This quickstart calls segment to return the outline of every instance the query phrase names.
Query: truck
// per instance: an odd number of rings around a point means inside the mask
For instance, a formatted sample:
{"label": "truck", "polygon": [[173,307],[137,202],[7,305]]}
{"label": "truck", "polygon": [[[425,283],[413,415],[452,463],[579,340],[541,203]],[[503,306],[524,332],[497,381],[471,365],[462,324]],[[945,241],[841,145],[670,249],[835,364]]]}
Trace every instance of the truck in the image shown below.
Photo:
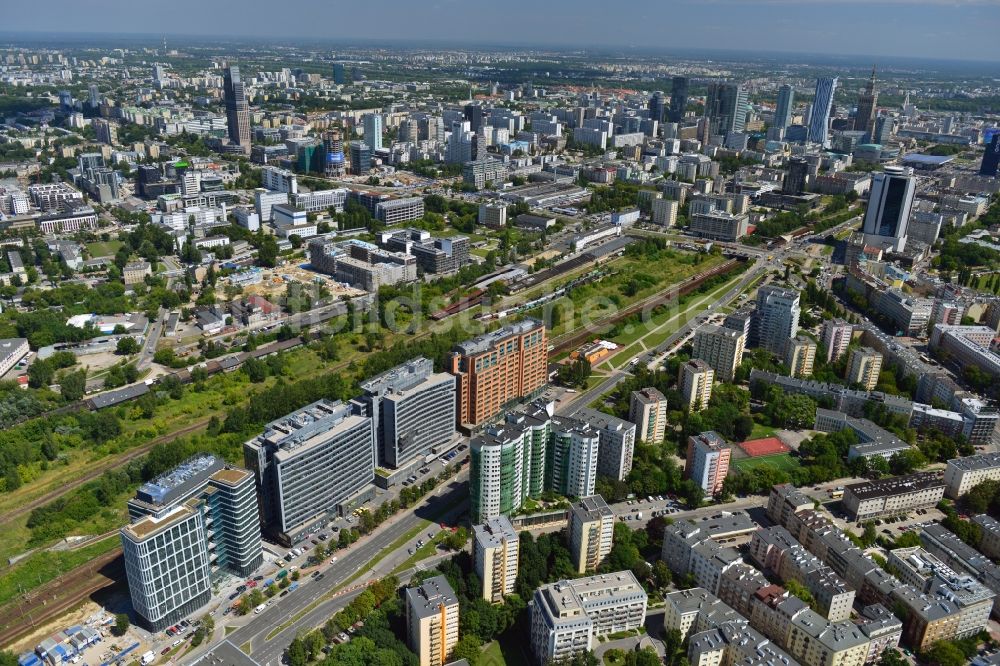
{"label": "truck", "polygon": [[142,665],[145,666],[152,663],[156,658],[156,656],[154,652],[150,650],[143,654],[140,660]]}
{"label": "truck", "polygon": [[281,569],[278,573],[276,577],[277,580],[280,580],[288,576],[288,571],[285,569]]}

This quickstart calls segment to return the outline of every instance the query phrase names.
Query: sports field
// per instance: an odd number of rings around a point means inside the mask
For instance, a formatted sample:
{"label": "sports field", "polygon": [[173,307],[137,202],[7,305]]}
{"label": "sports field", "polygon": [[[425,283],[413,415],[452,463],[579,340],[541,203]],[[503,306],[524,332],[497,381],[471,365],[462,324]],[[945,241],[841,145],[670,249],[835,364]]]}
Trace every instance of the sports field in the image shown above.
{"label": "sports field", "polygon": [[768,466],[787,471],[792,471],[800,466],[797,460],[787,453],[751,458],[746,458],[731,461],[732,466],[740,470],[749,470],[755,468]]}

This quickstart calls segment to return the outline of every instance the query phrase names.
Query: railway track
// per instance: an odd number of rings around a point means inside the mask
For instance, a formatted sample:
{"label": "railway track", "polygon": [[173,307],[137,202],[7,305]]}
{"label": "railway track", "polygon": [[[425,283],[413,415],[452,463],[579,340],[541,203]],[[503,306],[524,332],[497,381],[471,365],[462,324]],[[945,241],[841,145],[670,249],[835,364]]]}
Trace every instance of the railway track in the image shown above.
{"label": "railway track", "polygon": [[690,293],[708,279],[727,272],[731,270],[741,262],[735,259],[731,259],[716,267],[690,277],[678,284],[640,300],[633,304],[609,315],[583,329],[577,329],[554,338],[551,342],[553,346],[549,356],[556,355],[576,347],[593,336],[595,331],[614,324],[628,317],[645,310],[653,308]]}
{"label": "railway track", "polygon": [[34,590],[18,601],[11,601],[0,609],[0,645],[9,646],[19,639],[70,610],[92,595],[124,579],[124,562],[121,549],[117,548],[98,558],[78,567]]}

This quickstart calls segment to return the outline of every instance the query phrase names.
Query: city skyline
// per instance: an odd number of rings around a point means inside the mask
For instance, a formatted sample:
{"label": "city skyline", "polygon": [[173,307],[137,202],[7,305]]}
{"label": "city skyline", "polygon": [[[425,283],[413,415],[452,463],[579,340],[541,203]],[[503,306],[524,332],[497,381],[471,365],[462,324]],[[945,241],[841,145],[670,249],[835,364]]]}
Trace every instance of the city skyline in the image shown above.
{"label": "city skyline", "polygon": [[[426,8],[395,1],[374,6],[327,7],[304,0],[293,0],[284,7],[292,14],[297,11],[312,17],[311,21],[290,23],[286,32],[282,25],[258,20],[267,6],[255,0],[241,4],[242,13],[233,13],[227,4],[209,5],[179,0],[175,12],[165,15],[151,8],[131,6],[128,13],[115,12],[116,0],[100,1],[106,12],[61,0],[53,0],[51,11],[42,15],[25,5],[5,9],[5,29],[22,38],[24,32],[72,34],[88,33],[141,35],[172,34],[202,37],[219,36],[219,24],[228,26],[224,36],[336,41],[377,39],[520,44],[550,47],[687,49],[711,47],[720,49],[810,54],[873,56],[897,56],[901,54],[948,60],[994,61],[1000,54],[999,43],[970,38],[1000,27],[1000,15],[987,0],[885,0],[864,4],[864,21],[850,8],[862,6],[859,0],[836,3],[820,0],[795,4],[786,0],[713,0],[712,22],[702,21],[705,3],[683,0],[664,6],[645,0],[630,13],[602,15],[600,20],[590,20],[586,7],[560,0],[540,6],[517,0],[511,6],[511,18],[530,10],[535,28],[522,26],[514,38],[497,31],[493,22],[483,22],[451,0],[442,0]],[[780,39],[761,40],[761,31],[780,32]],[[329,25],[349,24],[343,35],[330,31]],[[192,26],[188,8],[204,20]],[[563,29],[550,31],[551,22],[559,22]],[[367,30],[369,25],[378,25],[378,33]]]}

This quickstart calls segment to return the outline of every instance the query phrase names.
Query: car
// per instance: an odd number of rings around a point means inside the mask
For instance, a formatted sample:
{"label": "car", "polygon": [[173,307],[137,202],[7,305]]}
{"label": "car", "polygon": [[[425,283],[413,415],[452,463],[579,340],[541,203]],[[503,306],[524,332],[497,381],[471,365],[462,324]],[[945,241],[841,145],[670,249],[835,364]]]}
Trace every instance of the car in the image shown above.
{"label": "car", "polygon": [[171,647],[175,648],[182,644],[183,641],[180,639],[176,639],[171,645]]}
{"label": "car", "polygon": [[316,578],[319,574],[320,573],[317,569],[317,571],[314,571],[311,575],[312,578]]}
{"label": "car", "polygon": [[325,574],[324,573],[320,573],[316,578],[317,582],[318,580],[322,580],[325,576]]}
{"label": "car", "polygon": [[180,621],[180,625],[185,628],[191,626],[191,624],[187,619]]}
{"label": "car", "polygon": [[414,548],[408,548],[408,553],[409,555],[413,555],[414,550],[412,549]]}
{"label": "car", "polygon": [[289,590],[285,589],[287,590],[282,591],[279,597],[283,597],[287,595],[289,592]]}
{"label": "car", "polygon": [[165,655],[169,653],[172,649],[172,647],[168,646],[162,650],[160,654],[163,655]]}
{"label": "car", "polygon": [[320,541],[325,541],[328,537],[329,536],[325,533],[323,533],[319,535],[318,538]]}
{"label": "car", "polygon": [[260,582],[258,581],[262,581],[266,578],[262,575],[258,575],[254,577],[254,580]]}

